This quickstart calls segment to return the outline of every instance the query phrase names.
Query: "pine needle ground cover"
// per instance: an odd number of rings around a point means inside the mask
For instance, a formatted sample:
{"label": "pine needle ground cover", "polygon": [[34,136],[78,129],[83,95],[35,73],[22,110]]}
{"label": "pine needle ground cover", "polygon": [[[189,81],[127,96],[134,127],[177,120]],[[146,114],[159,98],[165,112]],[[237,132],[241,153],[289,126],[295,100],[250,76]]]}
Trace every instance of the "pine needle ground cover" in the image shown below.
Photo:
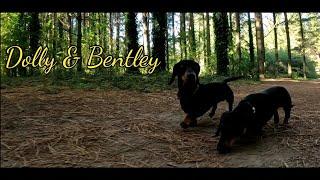
{"label": "pine needle ground cover", "polygon": [[[152,90],[145,92],[137,90],[119,89],[75,88],[64,86],[55,86],[55,88],[44,88],[44,86],[36,86],[31,83],[23,83],[14,87],[2,85],[1,92],[1,167],[318,167],[320,160],[319,144],[320,130],[320,113],[319,108],[320,80],[302,82],[284,79],[272,81],[265,81],[258,83],[230,83],[235,95],[235,104],[246,95],[277,84],[285,87],[291,92],[294,105],[288,127],[279,126],[275,131],[271,120],[266,127],[263,138],[255,143],[241,144],[236,144],[233,153],[226,155],[217,154],[216,147],[218,139],[213,136],[218,123],[218,119],[227,107],[226,103],[219,104],[213,122],[206,113],[199,121],[199,127],[182,130],[179,125],[184,116],[176,96],[176,87],[159,90]],[[283,113],[279,111],[280,118],[283,118]]]}

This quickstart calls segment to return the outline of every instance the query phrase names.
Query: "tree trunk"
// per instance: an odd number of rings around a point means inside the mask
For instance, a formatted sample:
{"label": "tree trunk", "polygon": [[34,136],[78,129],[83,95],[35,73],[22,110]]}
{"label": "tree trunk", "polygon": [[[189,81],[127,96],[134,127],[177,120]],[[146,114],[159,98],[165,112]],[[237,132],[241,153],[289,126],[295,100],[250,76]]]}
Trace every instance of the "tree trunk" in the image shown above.
{"label": "tree trunk", "polygon": [[53,39],[52,37],[53,43],[52,41],[53,45],[52,56],[54,59],[58,59],[56,58],[57,50],[57,13],[53,13],[53,30],[52,28],[53,34]]}
{"label": "tree trunk", "polygon": [[279,61],[278,48],[278,43],[277,32],[276,17],[276,13],[273,13],[273,17],[274,31],[274,36],[275,42],[274,40],[275,46],[275,60],[274,73],[277,78],[278,74]]}
{"label": "tree trunk", "polygon": [[172,16],[172,40],[173,46],[172,44],[173,54],[174,60],[176,60],[176,56],[174,55],[176,55],[176,51],[175,46],[176,41],[175,37],[176,39],[175,34],[175,18],[174,17],[175,13],[173,11]]}
{"label": "tree trunk", "polygon": [[264,37],[263,26],[262,13],[255,13],[255,17],[256,35],[257,53],[258,69],[259,78],[262,79],[266,78],[265,77],[265,71],[264,67],[265,57]]}
{"label": "tree trunk", "polygon": [[285,27],[287,40],[287,44],[288,58],[288,76],[292,78],[292,68],[291,64],[292,60],[291,55],[291,49],[290,40],[289,25],[287,17],[287,13],[284,13],[285,21]]}
{"label": "tree trunk", "polygon": [[[21,48],[27,50],[28,48],[28,34],[31,32],[28,32],[27,25],[28,23],[27,18],[28,14],[26,13],[20,13],[19,15],[18,26],[16,30],[17,32],[18,30],[17,36],[18,34],[17,41],[18,43]],[[15,68],[10,70],[13,72],[13,76],[17,76],[18,75],[23,77],[26,76],[27,72],[27,69],[21,65],[23,64],[21,63]],[[16,62],[15,60],[15,62],[14,65]],[[32,69],[31,67],[30,69]]]}
{"label": "tree trunk", "polygon": [[[95,14],[97,13],[91,13],[90,17],[91,17],[90,25],[90,29],[89,32],[90,30],[93,34],[93,39],[92,39],[94,44],[98,44],[97,39],[98,41],[97,34],[97,28],[96,30],[97,24],[94,19],[95,19]],[[109,46],[108,47],[109,49]]]}
{"label": "tree trunk", "polygon": [[165,51],[166,57],[166,70],[169,70],[169,43],[168,39],[169,35],[169,32],[167,28],[168,23],[169,25],[168,18],[167,19],[168,15],[169,14],[165,13],[166,21],[165,37],[166,47],[166,53]]}
{"label": "tree trunk", "polygon": [[303,24],[301,16],[301,14],[299,11],[299,19],[300,25],[301,41],[301,47],[303,55],[303,71],[304,79],[307,79],[306,64],[305,49],[305,44],[304,33]]}
{"label": "tree trunk", "polygon": [[248,24],[249,40],[249,45],[250,61],[250,69],[249,71],[251,76],[255,75],[254,74],[254,60],[255,62],[254,58],[255,59],[254,55],[255,57],[254,52],[254,47],[253,38],[252,27],[250,14],[248,11]]}
{"label": "tree trunk", "polygon": [[68,17],[68,21],[69,25],[68,33],[69,37],[68,35],[69,39],[69,46],[73,45],[72,44],[72,32],[73,26],[72,22],[71,13],[67,13]]}
{"label": "tree trunk", "polygon": [[228,55],[229,34],[228,29],[228,18],[227,13],[223,12],[221,13],[215,13],[214,18],[213,16],[214,23],[215,37],[216,35],[215,42],[215,48],[217,63],[217,75],[221,75],[225,76],[228,75],[228,68],[227,68],[229,64]]}
{"label": "tree trunk", "polygon": [[160,71],[164,71],[166,68],[166,40],[167,22],[167,18],[166,13],[159,12],[155,12],[154,14],[153,12],[153,22],[154,26],[153,33],[153,53],[152,53],[154,58],[158,58],[160,63],[158,70]]}
{"label": "tree trunk", "polygon": [[[38,48],[41,34],[41,28],[39,18],[39,13],[31,13],[30,33],[30,44],[31,56],[33,56]],[[33,68],[30,68],[30,75],[33,75],[34,71],[33,72]]]}
{"label": "tree trunk", "polygon": [[233,75],[235,72],[234,54],[233,52],[234,50],[233,33],[233,27],[232,14],[234,14],[230,12],[228,16],[229,18],[229,37],[228,35],[229,42],[228,47],[229,45],[229,51],[233,51],[232,52],[230,56],[231,66],[229,66],[230,70],[230,71]]}
{"label": "tree trunk", "polygon": [[194,18],[193,13],[190,13],[189,33],[190,49],[190,55],[191,59],[196,59],[196,41],[195,37],[194,22]]}
{"label": "tree trunk", "polygon": [[116,55],[118,58],[120,51],[120,15],[122,14],[118,13],[115,15],[117,15],[116,18]]}
{"label": "tree trunk", "polygon": [[113,50],[113,17],[111,11],[109,14],[109,54],[112,54]]}
{"label": "tree trunk", "polygon": [[77,71],[80,72],[82,71],[82,47],[81,49],[82,43],[81,45],[82,37],[82,30],[81,32],[82,26],[82,17],[80,12],[78,12],[77,15],[77,56],[80,57],[80,61],[78,61],[77,67]]}
{"label": "tree trunk", "polygon": [[235,13],[236,29],[236,45],[238,60],[237,59],[238,68],[237,73],[240,74],[240,69],[241,71],[240,67],[241,61],[241,41],[240,26],[240,13]]}
{"label": "tree trunk", "polygon": [[100,37],[102,40],[101,46],[102,46],[107,49],[106,50],[103,54],[107,55],[108,53],[110,56],[110,53],[113,55],[114,55],[114,52],[110,52],[109,42],[110,31],[109,26],[109,14],[107,13],[102,13],[101,19],[101,23],[104,24],[101,28],[101,25],[100,27],[102,30],[102,35],[101,33]]}
{"label": "tree trunk", "polygon": [[150,38],[149,31],[149,13],[143,13],[143,34],[144,46],[144,50],[145,54],[148,54],[149,56],[150,52],[150,41],[149,36]]}
{"label": "tree trunk", "polygon": [[[136,20],[136,14],[133,12],[128,12],[126,16],[125,29],[126,27],[126,37],[127,53],[132,50],[133,53],[138,51],[139,46],[138,43],[138,36]],[[133,67],[131,67],[127,69],[129,73],[140,73],[138,68],[131,66]],[[131,61],[130,60],[129,64],[132,64],[132,60],[133,62],[132,58]]]}
{"label": "tree trunk", "polygon": [[210,58],[211,56],[211,44],[210,29],[210,23],[209,14],[207,11],[206,16],[206,51],[207,55],[206,59],[207,63]]}
{"label": "tree trunk", "polygon": [[183,58],[187,58],[187,54],[186,41],[186,30],[185,17],[185,13],[180,13],[180,42],[181,56],[182,60]]}
{"label": "tree trunk", "polygon": [[[206,39],[206,20],[205,13],[202,13],[202,30],[203,34],[202,32],[203,49],[203,56],[204,62],[206,65],[207,59],[207,54]],[[200,43],[201,43],[200,39],[199,42]],[[200,29],[199,27],[199,29],[200,32]],[[198,25],[200,26],[200,24]],[[201,34],[199,33],[201,32],[198,33]]]}
{"label": "tree trunk", "polygon": [[[64,45],[63,41],[64,37],[63,29],[63,25],[59,20],[58,22],[58,33],[59,37],[58,38],[59,46],[58,51],[60,52],[64,50]],[[62,19],[64,19],[64,14],[61,14]]]}
{"label": "tree trunk", "polygon": [[[98,32],[99,40],[99,44],[101,47],[104,43],[103,42],[104,37],[103,37],[105,30],[104,28],[103,30],[101,26],[98,26]],[[102,18],[104,18],[103,14],[99,13],[97,13],[98,21],[99,24],[102,24],[104,19]],[[109,54],[110,54],[113,52],[111,51]],[[85,34],[84,36],[86,36]],[[84,21],[85,23],[85,20]]]}

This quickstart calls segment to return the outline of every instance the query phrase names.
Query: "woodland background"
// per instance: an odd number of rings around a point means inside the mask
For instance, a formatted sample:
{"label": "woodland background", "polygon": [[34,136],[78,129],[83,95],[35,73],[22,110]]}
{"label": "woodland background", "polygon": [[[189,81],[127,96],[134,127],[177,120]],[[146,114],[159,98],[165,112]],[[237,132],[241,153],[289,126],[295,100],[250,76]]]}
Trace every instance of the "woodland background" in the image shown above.
{"label": "woodland background", "polygon": [[[1,13],[1,76],[8,85],[27,78],[45,78],[48,82],[58,84],[59,80],[83,86],[94,80],[99,86],[104,81],[141,81],[143,86],[150,81],[161,80],[166,81],[174,64],[182,59],[193,59],[201,64],[201,76],[211,78],[224,76],[243,75],[250,79],[256,79],[287,77],[295,79],[318,78],[320,71],[320,13],[284,13],[220,12],[188,13],[171,12],[163,13],[156,12],[86,13],[77,12],[73,13]],[[91,71],[85,67],[86,62],[78,63],[77,67],[69,70],[63,68],[60,62],[49,75],[44,76],[43,69],[18,67],[10,70],[5,69],[7,54],[5,49],[13,45],[18,45],[24,49],[24,54],[32,55],[40,45],[49,47],[49,56],[61,61],[67,54],[67,50],[70,45],[76,45],[80,50],[77,54],[85,60],[89,55],[91,45],[99,45],[104,47],[104,55],[125,56],[130,49],[137,50],[140,45],[144,46],[145,54],[159,58],[161,64],[153,75],[147,75],[145,69],[129,68],[98,68]],[[129,88],[134,85],[126,83],[121,85],[115,84],[124,88]]]}
{"label": "woodland background", "polygon": [[[1,167],[241,167],[320,167],[320,113],[319,109],[320,79],[320,13],[297,13],[211,12],[198,13],[184,12],[170,12],[164,13],[152,12],[90,13],[86,12],[36,13],[0,13],[1,84],[0,88],[1,132]],[[285,87],[290,93],[294,105],[288,125],[275,127],[272,121],[265,125],[263,137],[255,143],[240,143],[235,146],[231,153],[225,156],[218,154],[216,149],[219,138],[211,137],[217,128],[221,115],[226,111],[227,103],[223,102],[219,103],[215,116],[211,118],[206,115],[200,117],[198,127],[182,130],[179,124],[185,116],[177,97],[177,83],[168,85],[173,65],[182,59],[193,59],[201,64],[200,83],[218,81],[226,77],[242,75],[246,78],[229,84],[235,96],[234,106],[246,96],[276,85]],[[78,55],[87,61],[92,44],[104,47],[104,55],[125,56],[131,48],[135,51],[140,45],[144,45],[146,54],[159,58],[161,64],[154,73],[148,74],[145,69],[113,67],[105,68],[87,69],[84,62],[71,69],[65,69],[60,63],[67,55],[67,50],[70,45],[78,46]],[[49,58],[54,57],[58,62],[48,75],[42,69],[17,67],[9,70],[5,68],[7,57],[6,49],[13,45],[20,45],[24,50],[25,55],[32,55],[39,46],[49,47]],[[279,111],[280,120],[284,118],[284,113]]]}

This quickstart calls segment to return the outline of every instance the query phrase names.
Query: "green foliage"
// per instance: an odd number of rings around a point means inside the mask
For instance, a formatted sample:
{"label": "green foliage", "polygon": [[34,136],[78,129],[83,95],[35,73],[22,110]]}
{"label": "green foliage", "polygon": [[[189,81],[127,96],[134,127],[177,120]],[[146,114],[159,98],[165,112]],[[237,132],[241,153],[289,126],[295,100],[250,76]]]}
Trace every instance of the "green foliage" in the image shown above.
{"label": "green foliage", "polygon": [[[165,72],[159,72],[149,75],[143,75],[129,74],[123,75],[109,74],[108,76],[100,74],[100,75],[75,74],[72,76],[61,76],[61,74],[58,76],[49,76],[17,77],[11,78],[7,77],[3,77],[1,83],[1,88],[12,88],[22,86],[33,86],[38,87],[38,90],[43,91],[48,94],[54,94],[59,93],[62,89],[69,88],[73,89],[96,90],[130,90],[147,93],[154,92],[161,92],[165,90],[176,90],[177,86],[177,78],[172,85],[168,85],[168,82],[171,77],[171,73]],[[200,76],[200,82],[203,83],[218,82],[223,80],[228,77],[216,76]],[[232,84],[256,84],[260,82],[244,79],[236,81]]]}
{"label": "green foliage", "polygon": [[[226,32],[227,18],[224,13],[209,13],[210,27],[207,28],[206,19],[206,15],[202,13],[193,13],[194,21],[190,22],[189,13],[185,13],[180,20],[180,13],[175,13],[175,55],[173,55],[173,42],[171,22],[173,20],[169,12],[167,24],[168,28],[159,29],[158,21],[150,21],[150,37],[157,31],[163,35],[167,29],[170,35],[167,37],[169,57],[168,63],[170,73],[174,64],[183,57],[192,56],[201,64],[201,77],[214,77],[217,73],[219,61],[230,61],[226,67],[229,75],[243,74],[250,77],[249,73],[252,68],[250,67],[248,27],[247,13],[240,13],[242,59],[239,63],[236,57],[235,46],[220,38],[229,40],[236,39]],[[85,88],[96,87],[95,83],[104,88],[103,82],[88,83],[87,80],[91,78],[99,78],[104,81],[110,81],[109,85],[122,89],[140,89],[132,83],[122,83],[129,79],[140,86],[144,83],[153,83],[153,76],[162,79],[159,75],[125,75],[126,69],[117,67],[111,68],[99,68],[92,70],[85,69],[79,74],[74,69],[66,70],[61,65],[61,59],[66,56],[67,47],[70,46],[69,35],[73,45],[77,43],[77,26],[76,13],[49,13],[39,13],[40,27],[40,44],[49,48],[48,54],[55,57],[59,63],[49,75],[44,75],[43,70],[35,71],[34,76],[45,76],[50,81],[65,84],[63,81],[74,84],[79,82],[79,88]],[[1,76],[7,78],[8,75],[17,76],[24,76],[26,70],[28,75],[31,68],[18,68],[9,72],[5,67],[7,54],[6,49],[13,45],[18,45],[24,49],[24,55],[30,55],[31,51],[30,33],[30,24],[32,20],[32,13],[1,13],[1,47],[0,64]],[[110,25],[110,18],[109,13],[82,13],[83,18],[82,27],[82,53],[85,60],[89,56],[90,46],[98,44],[104,47],[104,56],[109,53],[115,54],[115,43],[110,50],[110,38],[116,43],[116,14]],[[317,78],[320,71],[320,13],[302,13],[302,17],[305,40],[305,47],[308,78]],[[128,13],[118,13],[120,21],[118,42],[120,52],[119,56],[124,56],[128,49],[139,46],[138,42],[142,42],[137,32],[143,32],[138,13],[129,15]],[[302,43],[300,33],[298,13],[288,13],[292,57],[294,78],[300,78],[302,74]],[[265,55],[266,77],[274,77],[275,60],[274,51],[273,19],[270,13],[263,13],[263,19],[265,30]],[[278,67],[279,77],[286,76],[288,56],[287,52],[283,13],[277,13],[279,57],[280,62]],[[211,57],[206,57],[207,29],[210,33]],[[251,15],[254,44],[256,54],[255,24]],[[157,47],[164,50],[163,43],[155,43],[155,38],[151,43],[151,47]],[[114,27],[112,38],[110,32],[110,27]],[[165,17],[161,17],[160,21],[165,23]],[[145,68],[138,71],[145,74]],[[185,48],[195,46],[196,51],[192,48]],[[224,14],[224,18],[217,17]],[[40,81],[46,79],[38,77]],[[68,21],[71,14],[71,23]],[[70,26],[72,31],[68,34]],[[219,58],[223,56],[228,58]],[[144,79],[141,77],[149,77]]]}

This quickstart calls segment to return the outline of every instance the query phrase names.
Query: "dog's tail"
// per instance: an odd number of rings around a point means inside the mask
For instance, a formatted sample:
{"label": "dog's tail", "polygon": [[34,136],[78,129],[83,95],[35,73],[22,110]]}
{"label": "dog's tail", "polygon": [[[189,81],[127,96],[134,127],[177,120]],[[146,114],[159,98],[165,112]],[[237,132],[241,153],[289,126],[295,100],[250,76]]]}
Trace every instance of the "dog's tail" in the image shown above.
{"label": "dog's tail", "polygon": [[223,79],[223,83],[227,83],[233,81],[243,78],[245,76],[236,76],[238,77],[234,77],[228,78],[224,80]]}

